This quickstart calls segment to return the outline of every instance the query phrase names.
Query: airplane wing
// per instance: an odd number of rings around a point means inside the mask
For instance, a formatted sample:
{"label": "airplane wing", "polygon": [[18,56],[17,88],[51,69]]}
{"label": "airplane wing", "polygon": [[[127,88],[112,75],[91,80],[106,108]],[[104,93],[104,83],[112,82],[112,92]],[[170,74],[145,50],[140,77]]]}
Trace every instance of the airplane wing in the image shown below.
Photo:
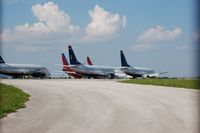
{"label": "airplane wing", "polygon": [[154,73],[150,74],[145,74],[141,77],[145,78],[150,77],[151,78],[159,76],[159,75],[169,73],[167,72],[162,72],[158,73]]}
{"label": "airplane wing", "polygon": [[67,65],[59,64],[55,64],[53,65],[64,67],[69,68],[77,65]]}
{"label": "airplane wing", "polygon": [[169,72],[167,72],[161,72],[158,74],[165,74]]}

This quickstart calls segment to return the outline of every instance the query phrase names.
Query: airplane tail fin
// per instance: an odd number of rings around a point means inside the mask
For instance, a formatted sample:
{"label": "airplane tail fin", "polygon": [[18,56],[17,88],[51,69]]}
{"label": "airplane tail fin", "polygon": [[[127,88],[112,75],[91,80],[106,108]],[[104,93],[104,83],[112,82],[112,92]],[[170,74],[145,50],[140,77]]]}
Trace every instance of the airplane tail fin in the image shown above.
{"label": "airplane tail fin", "polygon": [[62,58],[63,68],[66,68],[69,64],[63,52],[62,54]]}
{"label": "airplane tail fin", "polygon": [[80,65],[81,64],[77,59],[71,46],[70,44],[68,47],[69,54],[70,64],[73,65]]}
{"label": "airplane tail fin", "polygon": [[0,64],[6,63],[5,62],[1,56],[0,57]]}
{"label": "airplane tail fin", "polygon": [[87,61],[88,65],[93,65],[89,57],[87,57]]}
{"label": "airplane tail fin", "polygon": [[64,53],[61,54],[62,56],[63,70],[65,72],[69,75],[72,75],[73,72],[69,66],[69,64],[64,54]]}
{"label": "airplane tail fin", "polygon": [[127,62],[123,52],[124,51],[120,50],[121,64],[122,67],[130,67],[130,66]]}

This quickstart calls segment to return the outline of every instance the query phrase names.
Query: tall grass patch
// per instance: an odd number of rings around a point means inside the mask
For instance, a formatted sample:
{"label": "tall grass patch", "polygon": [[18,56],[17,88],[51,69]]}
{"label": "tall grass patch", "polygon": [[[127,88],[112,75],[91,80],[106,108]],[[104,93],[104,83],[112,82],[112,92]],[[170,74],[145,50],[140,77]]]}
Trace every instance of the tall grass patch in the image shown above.
{"label": "tall grass patch", "polygon": [[156,85],[161,86],[176,87],[184,88],[193,89],[200,89],[200,80],[198,79],[132,79],[128,80],[121,81],[119,82],[128,83],[140,84],[149,85]]}
{"label": "tall grass patch", "polygon": [[25,102],[29,100],[30,95],[24,92],[18,88],[10,85],[7,85],[0,83],[0,118],[1,118],[5,117],[8,113],[15,112],[17,109],[25,107]]}

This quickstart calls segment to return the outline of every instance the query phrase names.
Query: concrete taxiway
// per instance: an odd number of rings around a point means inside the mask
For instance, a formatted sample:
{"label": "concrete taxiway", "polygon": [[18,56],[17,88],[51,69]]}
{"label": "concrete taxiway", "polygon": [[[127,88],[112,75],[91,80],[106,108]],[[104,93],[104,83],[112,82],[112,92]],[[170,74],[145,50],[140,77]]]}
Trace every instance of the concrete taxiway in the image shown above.
{"label": "concrete taxiway", "polygon": [[19,110],[15,113],[10,114],[6,117],[0,120],[1,127],[0,128],[1,133],[71,133],[198,133],[199,109],[199,91],[186,89],[162,87],[158,86],[150,86],[131,84],[120,83],[108,80],[2,80],[1,82],[14,85],[23,89],[31,95],[30,101],[27,102],[27,107]]}

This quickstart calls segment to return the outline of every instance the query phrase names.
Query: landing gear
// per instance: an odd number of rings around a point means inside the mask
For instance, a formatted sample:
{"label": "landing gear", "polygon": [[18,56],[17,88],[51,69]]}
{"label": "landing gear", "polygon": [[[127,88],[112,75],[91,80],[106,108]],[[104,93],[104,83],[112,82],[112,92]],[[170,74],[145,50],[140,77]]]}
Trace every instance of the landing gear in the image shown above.
{"label": "landing gear", "polygon": [[115,75],[111,73],[109,74],[107,74],[107,78],[110,79],[114,79]]}

